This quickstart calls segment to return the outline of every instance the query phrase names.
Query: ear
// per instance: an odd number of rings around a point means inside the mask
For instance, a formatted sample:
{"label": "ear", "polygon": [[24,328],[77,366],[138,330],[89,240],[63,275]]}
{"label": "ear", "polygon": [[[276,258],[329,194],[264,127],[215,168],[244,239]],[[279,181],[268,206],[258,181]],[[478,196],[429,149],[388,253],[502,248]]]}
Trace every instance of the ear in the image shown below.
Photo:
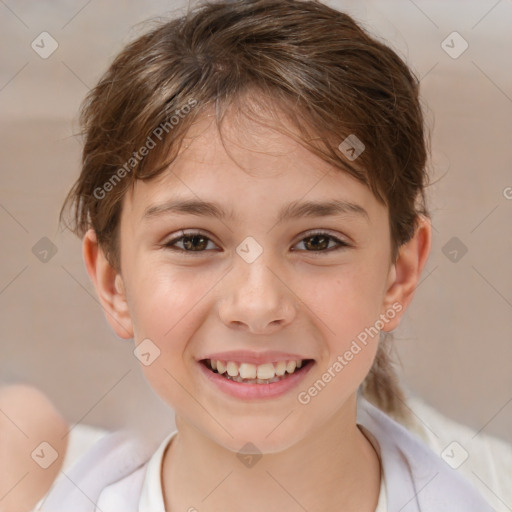
{"label": "ear", "polygon": [[84,237],[82,251],[85,264],[89,275],[95,287],[100,302],[106,316],[107,320],[117,335],[124,339],[128,339],[133,338],[133,327],[126,297],[124,282],[120,273],[117,273],[107,260],[102,250],[98,245],[96,235],[93,229],[89,229]]}
{"label": "ear", "polygon": [[431,244],[431,223],[430,219],[422,215],[418,217],[415,233],[411,239],[400,247],[398,256],[396,262],[391,265],[388,277],[383,305],[383,309],[381,313],[392,310],[399,313],[390,318],[382,330],[387,331],[391,331],[399,325],[401,317],[411,302],[419,282],[420,277],[430,252]]}

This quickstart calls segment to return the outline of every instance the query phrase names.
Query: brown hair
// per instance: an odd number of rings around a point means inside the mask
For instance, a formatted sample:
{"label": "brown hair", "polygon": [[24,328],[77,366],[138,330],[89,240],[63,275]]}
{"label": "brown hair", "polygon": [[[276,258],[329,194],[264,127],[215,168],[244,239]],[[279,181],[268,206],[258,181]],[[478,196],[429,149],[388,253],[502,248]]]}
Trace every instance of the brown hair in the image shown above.
{"label": "brown hair", "polygon": [[[282,130],[329,163],[366,184],[380,202],[388,206],[392,248],[391,261],[396,261],[399,247],[413,236],[419,215],[429,216],[425,204],[427,142],[419,96],[419,81],[404,62],[393,50],[370,35],[349,16],[317,1],[297,0],[249,0],[206,3],[178,18],[162,22],[125,47],[86,98],[81,108],[80,123],[85,136],[81,174],[67,196],[60,213],[61,223],[65,209],[73,208],[72,231],[81,238],[91,226],[95,230],[98,242],[112,266],[120,272],[119,223],[123,197],[137,179],[148,180],[160,174],[176,156],[190,124],[207,109],[214,106],[219,128],[228,107],[235,108],[253,116],[273,120],[271,126],[277,125],[277,110],[286,117],[299,132],[299,137],[282,126]],[[402,417],[404,396],[397,382],[388,353],[388,336],[380,343],[375,362],[361,388],[368,399],[396,417]],[[356,160],[338,147],[347,137],[355,135],[365,146]]]}

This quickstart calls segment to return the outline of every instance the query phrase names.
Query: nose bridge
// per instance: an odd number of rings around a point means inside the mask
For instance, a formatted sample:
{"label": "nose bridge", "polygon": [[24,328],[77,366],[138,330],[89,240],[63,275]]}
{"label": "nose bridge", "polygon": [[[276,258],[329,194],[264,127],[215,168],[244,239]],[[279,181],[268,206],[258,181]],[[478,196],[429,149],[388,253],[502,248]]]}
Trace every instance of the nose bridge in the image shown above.
{"label": "nose bridge", "polygon": [[234,291],[234,295],[237,301],[248,301],[255,307],[261,307],[266,304],[268,308],[278,301],[278,296],[281,292],[280,287],[280,282],[275,276],[275,271],[271,272],[268,258],[263,254],[254,261],[249,263],[241,259],[235,263],[236,273],[236,282]]}
{"label": "nose bridge", "polygon": [[227,285],[219,312],[224,324],[232,326],[243,326],[253,332],[262,331],[289,323],[294,315],[294,309],[292,295],[279,277],[279,269],[269,261],[268,255],[263,252],[260,256],[250,263],[242,257],[236,256],[232,271],[232,276]]}
{"label": "nose bridge", "polygon": [[259,301],[269,303],[269,301],[274,301],[280,292],[279,280],[276,279],[275,272],[271,271],[266,259],[262,257],[251,263],[239,262],[240,269],[239,274],[240,277],[238,290],[242,299],[245,296],[255,302]]}

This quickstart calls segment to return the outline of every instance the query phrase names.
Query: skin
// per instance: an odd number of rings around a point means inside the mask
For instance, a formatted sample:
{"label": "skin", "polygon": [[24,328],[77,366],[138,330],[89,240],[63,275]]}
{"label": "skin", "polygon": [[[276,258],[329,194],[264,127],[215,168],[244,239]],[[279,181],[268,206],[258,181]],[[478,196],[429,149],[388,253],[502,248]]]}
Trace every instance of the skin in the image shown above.
{"label": "skin", "polygon": [[[139,343],[147,337],[160,349],[160,356],[142,370],[154,390],[175,410],[178,433],[164,455],[162,479],[166,510],[283,511],[374,511],[379,496],[380,470],[378,455],[356,424],[356,391],[371,367],[377,349],[378,335],[305,406],[297,401],[297,392],[307,390],[350,346],[355,337],[398,303],[403,309],[387,322],[383,330],[393,331],[410,302],[430,250],[431,225],[424,217],[411,241],[401,247],[399,258],[392,264],[387,208],[377,201],[369,189],[344,172],[335,169],[285,135],[232,112],[226,115],[222,142],[213,118],[205,115],[190,129],[179,156],[162,176],[145,183],[139,181],[124,197],[121,219],[121,270],[117,273],[108,263],[91,229],[83,239],[83,256],[108,320],[118,336]],[[222,394],[200,374],[196,360],[205,354],[236,349],[290,351],[316,360],[302,384],[279,398],[245,401]],[[278,209],[293,201],[343,199],[364,207],[369,217],[353,215],[290,219],[276,225]],[[175,196],[216,201],[237,216],[233,220],[171,213],[143,221],[145,208]],[[200,230],[209,239],[199,252],[184,252],[183,239],[175,244],[182,252],[164,246],[184,230]],[[249,264],[235,252],[238,245],[250,235],[263,247],[263,254]],[[307,237],[311,231],[325,231],[350,245],[333,252],[335,242],[329,238],[329,248],[315,249],[315,241]],[[236,454],[249,441],[264,455],[254,466],[242,465]]]}
{"label": "skin", "polygon": [[[67,423],[47,397],[40,391],[30,385],[19,384],[0,387],[0,512],[29,512],[48,491],[60,471],[66,454],[68,439],[67,435],[69,430]],[[44,447],[37,450],[42,442],[49,443],[59,456],[46,469],[35,462],[31,455],[35,449],[42,461],[49,461],[50,451]]]}

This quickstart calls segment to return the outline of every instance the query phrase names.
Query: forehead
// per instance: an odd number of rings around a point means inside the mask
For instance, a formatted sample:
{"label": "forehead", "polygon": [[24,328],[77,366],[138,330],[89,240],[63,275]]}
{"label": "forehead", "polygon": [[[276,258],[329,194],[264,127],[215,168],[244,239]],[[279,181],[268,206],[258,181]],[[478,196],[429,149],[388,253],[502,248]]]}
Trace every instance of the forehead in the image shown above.
{"label": "forehead", "polygon": [[[124,198],[123,213],[130,216],[132,220],[141,221],[151,206],[168,200],[170,196],[207,200],[213,199],[226,205],[226,209],[233,212],[236,204],[271,208],[273,204],[296,201],[302,199],[315,200],[338,199],[353,203],[359,203],[364,210],[372,209],[372,203],[375,199],[368,188],[347,173],[327,163],[270,122],[264,123],[236,113],[227,113],[219,127],[212,112],[208,112],[198,118],[186,134],[177,157],[160,175],[146,182],[137,179],[133,188]],[[288,129],[297,132],[285,120],[279,119]]]}

